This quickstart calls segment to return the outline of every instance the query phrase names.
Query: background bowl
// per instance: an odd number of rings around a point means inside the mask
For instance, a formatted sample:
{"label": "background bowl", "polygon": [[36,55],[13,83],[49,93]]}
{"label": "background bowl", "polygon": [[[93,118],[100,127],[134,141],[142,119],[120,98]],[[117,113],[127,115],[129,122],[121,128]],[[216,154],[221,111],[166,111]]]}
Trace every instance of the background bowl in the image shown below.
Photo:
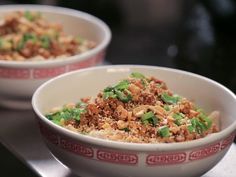
{"label": "background bowl", "polygon": [[50,21],[61,23],[66,34],[79,35],[86,39],[93,41],[97,43],[96,47],[84,53],[65,58],[53,60],[41,61],[4,61],[0,60],[0,103],[1,105],[20,108],[30,105],[31,96],[38,86],[47,80],[60,74],[70,71],[101,64],[104,60],[105,51],[111,39],[111,33],[107,25],[99,19],[86,13],[70,9],[65,8],[41,5],[4,5],[0,7],[0,20],[7,13],[14,11],[24,11],[26,10],[42,12],[43,16]]}
{"label": "background bowl", "polygon": [[[80,176],[99,177],[97,176],[127,177],[141,177],[145,176],[152,177],[174,177],[179,176],[183,177],[200,176],[209,170],[221,160],[228,150],[235,136],[236,123],[235,119],[236,113],[236,96],[229,90],[216,82],[201,76],[187,72],[173,69],[157,67],[145,66],[118,65],[114,66],[95,67],[65,74],[49,81],[45,83],[37,89],[33,96],[32,103],[40,128],[42,134],[47,145],[54,156]],[[131,72],[140,72],[149,76],[154,76],[165,81],[171,90],[178,94],[195,101],[197,105],[203,108],[208,112],[215,110],[219,110],[221,114],[221,125],[222,131],[194,141],[177,143],[143,144],[116,142],[92,137],[76,133],[63,128],[46,119],[44,115],[55,106],[59,106],[71,102],[77,102],[81,97],[94,96],[102,89],[109,85],[113,84],[122,79],[126,78]]]}

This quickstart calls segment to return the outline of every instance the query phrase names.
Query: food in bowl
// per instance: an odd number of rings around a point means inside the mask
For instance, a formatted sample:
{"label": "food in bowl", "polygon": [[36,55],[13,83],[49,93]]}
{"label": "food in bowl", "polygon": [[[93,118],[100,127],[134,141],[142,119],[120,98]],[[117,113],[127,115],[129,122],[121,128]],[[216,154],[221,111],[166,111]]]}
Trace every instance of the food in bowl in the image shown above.
{"label": "food in bowl", "polygon": [[[131,65],[110,65],[112,66],[93,67],[65,74],[52,79],[41,85],[36,91],[33,96],[32,103],[43,139],[54,156],[79,176],[95,176],[102,177],[106,176],[119,177],[142,177],[146,176],[151,177],[174,177],[178,176],[185,177],[194,177],[203,175],[219,162],[226,154],[235,136],[236,124],[235,117],[236,111],[235,107],[236,103],[236,95],[222,85],[210,79],[192,73],[174,69],[153,66]],[[76,103],[81,98],[92,96],[95,98],[99,90],[102,90],[109,85],[114,85],[134,72],[138,72],[142,73],[146,76],[154,76],[162,79],[167,84],[169,89],[182,96],[194,100],[195,104],[202,108],[208,113],[217,110],[220,112],[220,131],[196,140],[174,143],[133,143],[117,141],[85,135],[67,129],[57,125],[45,117],[45,116],[52,108],[69,103]]]}
{"label": "food in bowl", "polygon": [[70,103],[63,106],[63,108],[54,108],[46,117],[55,123],[70,130],[95,137],[117,141],[140,143],[160,143],[183,142],[198,139],[219,131],[218,123],[219,117],[219,113],[215,112],[210,115],[212,116],[207,116],[202,109],[198,108],[194,103],[184,97],[174,94],[167,86],[165,82],[155,77],[148,77],[138,72],[134,72],[127,78],[122,80],[115,85],[107,87],[94,98],[82,98],[78,104]]}
{"label": "food in bowl", "polygon": [[86,51],[96,47],[96,43],[93,41],[87,40],[79,36],[68,35],[64,33],[62,24],[48,21],[41,12],[37,11],[27,11],[15,11],[8,14],[5,17],[0,23],[0,60],[18,61],[33,60],[45,60],[72,56]]}
{"label": "food in bowl", "polygon": [[[34,57],[30,55],[29,58],[23,59],[19,61],[14,59],[20,59],[16,57],[11,60],[6,60],[5,55],[7,51],[0,51],[0,55],[4,55],[0,61],[0,106],[18,109],[32,108],[30,102],[33,93],[39,85],[52,78],[59,75],[70,71],[93,66],[100,65],[104,62],[107,47],[111,38],[111,33],[109,27],[101,20],[89,14],[76,10],[54,6],[40,5],[0,5],[0,19],[4,19],[7,14],[11,14],[17,12],[22,12],[27,14],[28,12],[33,13],[37,16],[38,12],[41,14],[42,18],[48,20],[48,23],[55,22],[63,27],[61,34],[65,34],[65,38],[69,36],[67,34],[75,37],[79,36],[83,37],[82,41],[83,45],[87,45],[89,41],[94,42],[96,46],[85,52],[77,53],[71,56],[66,56],[65,54],[59,55],[54,59],[50,54],[49,58]],[[26,34],[25,38],[28,43],[34,42],[34,37]],[[9,51],[9,57],[16,54],[17,55],[21,53],[18,51],[14,54]],[[43,39],[45,47],[48,45],[47,39]],[[33,25],[34,23],[25,19],[28,23]],[[37,39],[36,43],[40,43]],[[52,47],[48,49],[51,51]],[[82,47],[80,51],[84,50]],[[30,19],[33,17],[27,17]],[[48,51],[43,48],[44,51]],[[49,28],[44,28],[49,30]]]}

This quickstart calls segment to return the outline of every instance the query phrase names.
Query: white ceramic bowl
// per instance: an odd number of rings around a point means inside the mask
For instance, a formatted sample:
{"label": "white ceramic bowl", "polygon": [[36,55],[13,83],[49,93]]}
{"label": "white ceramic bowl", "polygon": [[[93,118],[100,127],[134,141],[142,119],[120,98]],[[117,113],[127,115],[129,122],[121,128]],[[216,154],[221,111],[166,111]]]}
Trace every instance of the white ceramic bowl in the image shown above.
{"label": "white ceramic bowl", "polygon": [[[188,72],[173,69],[158,67],[133,65],[119,65],[111,66],[95,67],[65,74],[51,80],[45,83],[37,89],[33,96],[32,103],[43,137],[53,155],[75,172],[81,176],[92,177],[102,177],[106,176],[115,177],[142,177],[146,176],[151,177],[185,177],[200,176],[209,170],[221,160],[228,150],[235,136],[236,122],[236,97],[230,90],[216,82],[207,78]],[[218,133],[213,134],[201,139],[187,142],[163,144],[139,144],[118,142],[96,138],[76,133],[63,128],[46,119],[44,115],[53,107],[62,105],[71,102],[77,102],[81,97],[94,96],[101,90],[107,86],[127,77],[132,72],[140,72],[149,76],[154,76],[165,81],[172,91],[195,101],[195,103],[209,112],[213,110],[219,110],[221,114],[221,126],[222,130]]]}
{"label": "white ceramic bowl", "polygon": [[111,33],[107,25],[99,19],[86,13],[70,9],[65,8],[41,5],[4,5],[0,7],[0,19],[7,13],[20,10],[21,11],[29,10],[34,11],[40,11],[48,20],[57,22],[62,24],[64,30],[67,34],[83,36],[86,39],[94,41],[98,44],[95,48],[84,53],[69,57],[60,59],[43,61],[24,61],[20,62],[14,61],[4,61],[0,60],[0,104],[12,107],[20,107],[26,103],[30,102],[32,94],[40,84],[51,78],[63,73],[70,71],[101,64],[104,59],[105,50],[109,43],[111,38]]}

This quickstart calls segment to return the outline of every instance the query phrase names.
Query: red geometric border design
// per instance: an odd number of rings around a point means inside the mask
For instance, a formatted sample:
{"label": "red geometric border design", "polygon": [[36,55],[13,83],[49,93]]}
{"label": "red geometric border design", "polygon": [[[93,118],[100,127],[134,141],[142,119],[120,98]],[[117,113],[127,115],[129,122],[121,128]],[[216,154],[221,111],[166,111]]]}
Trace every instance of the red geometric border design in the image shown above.
{"label": "red geometric border design", "polygon": [[181,153],[165,154],[151,154],[147,156],[146,160],[146,164],[151,165],[163,165],[178,164],[183,162],[186,161],[187,154],[184,152],[179,152]]}
{"label": "red geometric border design", "polygon": [[66,150],[82,156],[89,158],[93,158],[94,154],[94,152],[92,148],[78,143],[76,143],[72,141],[61,137],[57,134],[52,131],[41,123],[39,122],[38,121],[39,125],[41,134],[50,142],[53,144],[58,146]]}
{"label": "red geometric border design", "polygon": [[202,159],[210,156],[217,153],[220,149],[221,144],[219,141],[218,143],[211,145],[205,148],[203,148],[190,152],[189,157],[189,159],[190,161]]}
{"label": "red geometric border design", "polygon": [[[52,131],[48,128],[39,122],[40,130],[42,134],[47,140],[56,145],[66,150],[74,153],[78,155],[93,159],[107,162],[112,163],[128,165],[134,165],[138,164],[139,160],[138,154],[133,153],[129,153],[117,151],[109,151],[101,149],[95,149],[86,145],[80,144],[69,139],[60,137],[56,132]],[[206,158],[215,154],[229,146],[230,146],[233,141],[235,136],[235,132],[229,136],[222,140],[209,146],[192,151],[188,153],[184,152],[180,152],[164,154],[147,154],[146,159],[146,163],[148,166],[163,165],[168,165],[185,163],[190,161],[200,160]],[[95,155],[94,151],[96,153],[96,157]]]}
{"label": "red geometric border design", "polygon": [[60,147],[76,154],[90,158],[93,158],[94,154],[94,152],[92,148],[90,147],[85,146],[81,144],[73,142],[67,139],[61,138],[60,139]]}
{"label": "red geometric border design", "polygon": [[97,151],[97,159],[99,160],[113,163],[124,164],[134,165],[138,163],[138,156],[135,154],[124,153],[112,151],[98,150]]}
{"label": "red geometric border design", "polygon": [[69,65],[68,67],[68,71],[78,70],[79,69],[86,68],[92,66],[94,66],[101,63],[104,58],[105,54],[105,51],[101,51],[101,52],[94,56],[90,58],[83,61],[82,61],[75,63]]}
{"label": "red geometric border design", "polygon": [[221,150],[225,149],[227,147],[231,144],[233,143],[231,142],[233,142],[235,137],[235,133],[232,133],[231,135],[223,140],[221,146]]}
{"label": "red geometric border design", "polygon": [[0,67],[0,78],[18,79],[29,79],[30,77],[30,70],[28,69],[20,69],[8,68]]}
{"label": "red geometric border design", "polygon": [[101,64],[104,59],[105,54],[105,50],[103,50],[92,57],[79,62],[64,66],[48,68],[37,68],[33,69],[21,68],[23,69],[0,67],[0,78],[9,79],[26,79],[24,80],[31,79],[44,79],[54,77],[61,74],[66,73],[64,72],[75,70],[89,67]]}
{"label": "red geometric border design", "polygon": [[42,124],[43,123],[38,122],[39,124],[41,134],[49,141],[53,144],[55,145],[59,145],[59,139],[58,135]]}
{"label": "red geometric border design", "polygon": [[34,69],[33,72],[33,78],[36,79],[42,79],[52,77],[54,77],[61,74],[66,72],[66,67],[64,66],[60,67],[52,68],[46,68]]}

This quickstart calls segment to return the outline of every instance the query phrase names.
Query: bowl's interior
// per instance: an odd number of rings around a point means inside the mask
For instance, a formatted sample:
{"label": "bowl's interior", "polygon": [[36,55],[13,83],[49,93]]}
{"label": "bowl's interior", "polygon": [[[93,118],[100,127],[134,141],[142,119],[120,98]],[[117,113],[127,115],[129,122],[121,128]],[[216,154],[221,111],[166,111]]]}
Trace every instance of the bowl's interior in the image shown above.
{"label": "bowl's interior", "polygon": [[109,66],[105,67],[101,67],[88,69],[82,71],[78,71],[61,76],[46,83],[39,89],[33,99],[33,101],[38,110],[43,114],[47,113],[51,109],[56,106],[60,106],[69,102],[77,102],[81,97],[94,96],[101,90],[107,86],[115,83],[120,80],[125,78],[132,72],[140,72],[148,76],[154,76],[166,82],[168,86],[173,92],[188,98],[194,101],[198,105],[208,112],[216,110],[220,111],[221,115],[221,121],[222,129],[226,128],[234,122],[235,109],[234,107],[236,102],[235,97],[229,90],[217,83],[206,78],[193,74],[176,70],[164,68],[156,67],[130,66]]}
{"label": "bowl's interior", "polygon": [[37,11],[42,12],[42,15],[48,20],[52,22],[61,23],[65,32],[65,33],[70,34],[76,36],[78,35],[86,39],[88,39],[96,42],[97,43],[101,43],[103,39],[104,41],[105,36],[105,32],[100,25],[102,25],[97,22],[98,19],[91,16],[87,14],[80,12],[63,8],[53,7],[48,6],[26,5],[22,6],[18,5],[12,5],[10,6],[5,6],[0,8],[0,19],[3,19],[4,15],[5,15],[13,11],[26,11],[24,10]]}

